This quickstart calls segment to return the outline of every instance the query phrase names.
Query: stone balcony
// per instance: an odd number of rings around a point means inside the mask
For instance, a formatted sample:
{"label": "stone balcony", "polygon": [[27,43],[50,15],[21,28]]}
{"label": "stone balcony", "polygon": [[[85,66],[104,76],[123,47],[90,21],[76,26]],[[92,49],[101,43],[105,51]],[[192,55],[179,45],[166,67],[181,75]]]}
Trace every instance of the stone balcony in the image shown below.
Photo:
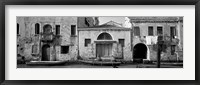
{"label": "stone balcony", "polygon": [[44,42],[49,42],[53,41],[54,36],[52,35],[54,34],[42,34],[41,37],[41,41]]}

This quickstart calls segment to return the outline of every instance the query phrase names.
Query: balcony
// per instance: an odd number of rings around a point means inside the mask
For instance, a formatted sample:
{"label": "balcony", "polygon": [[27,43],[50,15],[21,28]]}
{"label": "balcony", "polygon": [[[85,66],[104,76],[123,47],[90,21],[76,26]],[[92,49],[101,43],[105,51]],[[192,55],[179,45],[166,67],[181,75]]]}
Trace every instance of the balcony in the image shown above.
{"label": "balcony", "polygon": [[44,42],[52,42],[54,37],[52,33],[48,33],[50,34],[42,34],[41,37],[41,41]]}
{"label": "balcony", "polygon": [[171,45],[175,45],[179,44],[179,39],[178,38],[174,38],[172,39],[171,40]]}

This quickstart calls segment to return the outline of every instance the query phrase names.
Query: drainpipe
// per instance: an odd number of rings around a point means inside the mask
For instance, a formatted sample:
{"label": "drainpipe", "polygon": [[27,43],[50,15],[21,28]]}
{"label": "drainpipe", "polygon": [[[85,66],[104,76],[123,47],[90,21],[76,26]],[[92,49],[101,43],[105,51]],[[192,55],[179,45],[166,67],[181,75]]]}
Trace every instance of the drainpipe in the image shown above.
{"label": "drainpipe", "polygon": [[41,61],[42,54],[40,53],[42,53],[41,42],[41,36],[40,34],[39,45],[39,61]]}
{"label": "drainpipe", "polygon": [[77,61],[80,56],[79,53],[79,34],[78,25],[77,28]]}
{"label": "drainpipe", "polygon": [[133,47],[132,49],[133,45],[133,26],[134,28],[132,21],[131,24],[132,24],[130,33],[131,35],[130,34],[131,38],[130,36],[131,40],[131,51],[133,51]]}
{"label": "drainpipe", "polygon": [[158,43],[157,55],[157,68],[160,68],[160,58],[161,54],[160,45]]}
{"label": "drainpipe", "polygon": [[131,34],[130,32],[131,36],[131,45],[132,57],[132,62],[133,60],[133,54],[134,56],[133,49],[133,34],[134,28],[133,30],[134,26],[134,23],[131,21],[130,20],[131,24],[131,32],[130,30]]}
{"label": "drainpipe", "polygon": [[122,45],[122,57],[124,60],[124,53],[123,50],[124,52],[123,48],[124,48]]}

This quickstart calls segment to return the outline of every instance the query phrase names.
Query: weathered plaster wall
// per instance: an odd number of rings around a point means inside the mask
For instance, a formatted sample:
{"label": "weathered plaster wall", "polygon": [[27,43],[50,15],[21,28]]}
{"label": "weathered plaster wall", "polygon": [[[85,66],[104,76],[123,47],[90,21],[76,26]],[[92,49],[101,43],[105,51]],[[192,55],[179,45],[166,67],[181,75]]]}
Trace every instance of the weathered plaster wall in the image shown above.
{"label": "weathered plaster wall", "polygon": [[[171,26],[175,26],[176,28],[176,35],[179,40],[180,40],[179,45],[178,45],[175,47],[176,49],[175,55],[171,55],[171,47],[168,47],[166,51],[167,52],[162,52],[161,56],[161,60],[164,61],[170,61],[183,60],[182,47],[183,49],[183,31],[182,24],[180,23],[132,23],[132,26],[139,26],[140,30],[140,36],[135,36],[133,31],[133,48],[136,44],[141,43],[145,43],[143,44],[147,45],[149,52],[149,54],[147,54],[147,59],[149,59],[153,61],[156,61],[157,57],[157,52],[154,46],[157,42],[157,37],[158,39],[157,32],[157,27],[159,26],[163,27],[163,35],[166,36],[170,36],[170,28]],[[149,36],[148,33],[148,26],[153,26],[153,36]]]}
{"label": "weathered plaster wall", "polygon": [[77,18],[75,17],[64,17],[61,19],[57,19],[61,21],[59,22],[62,22],[61,25],[61,30],[60,30],[62,38],[61,36],[61,46],[69,46],[69,53],[67,54],[60,54],[58,61],[59,60],[76,60],[78,55],[77,56],[78,52],[77,54],[78,50],[78,43],[77,38],[78,40],[77,36],[78,38],[77,34],[77,30],[76,30],[76,34],[75,36],[71,36],[71,25],[76,25],[76,29],[77,29]]}
{"label": "weathered plaster wall", "polygon": [[[42,45],[47,43],[41,43],[41,46],[39,44],[40,44],[39,42],[41,38],[41,35],[35,34],[35,24],[38,23],[40,24],[40,32],[43,32],[43,26],[47,24],[50,24],[52,27],[52,31],[55,35],[55,25],[60,25],[60,31],[61,39],[60,37],[61,42],[60,45],[56,46],[55,46],[51,43],[50,51],[51,55],[50,60],[54,61],[55,60],[61,60],[76,59],[77,55],[77,44],[78,46],[77,39],[78,39],[77,36],[75,36],[71,37],[71,25],[76,25],[77,28],[77,17],[17,17],[17,23],[19,23],[20,29],[20,35],[18,35],[17,42],[18,40],[17,44],[19,44],[19,49],[23,48],[25,50],[18,50],[21,55],[26,56],[24,57],[28,60],[33,60],[31,59],[40,57],[41,59],[41,49],[40,51]],[[60,54],[60,46],[61,46],[64,45],[70,46],[69,53],[67,54]],[[34,44],[38,44],[38,51],[37,50],[38,56],[32,56],[32,47]],[[41,60],[40,59],[36,59],[39,60]]]}

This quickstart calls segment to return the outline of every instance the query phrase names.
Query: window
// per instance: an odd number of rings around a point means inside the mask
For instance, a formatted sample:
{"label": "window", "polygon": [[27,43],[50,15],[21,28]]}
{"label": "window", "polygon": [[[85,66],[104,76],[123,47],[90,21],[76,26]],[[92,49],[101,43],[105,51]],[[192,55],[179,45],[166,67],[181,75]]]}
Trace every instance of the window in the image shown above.
{"label": "window", "polygon": [[136,27],[134,27],[134,32],[135,36],[140,36],[140,30],[138,26]]}
{"label": "window", "polygon": [[161,26],[157,27],[157,35],[160,36],[158,35],[163,35],[163,30]]}
{"label": "window", "polygon": [[43,29],[43,33],[46,34],[50,34],[52,31],[52,26],[49,24],[45,24],[47,25],[44,25]]}
{"label": "window", "polygon": [[153,30],[153,26],[149,26],[148,29],[148,34],[149,36],[153,36],[154,35]]}
{"label": "window", "polygon": [[56,25],[56,35],[59,35],[60,33],[60,25]]}
{"label": "window", "polygon": [[89,46],[87,45],[91,43],[91,39],[85,39],[85,47]]}
{"label": "window", "polygon": [[76,25],[71,25],[71,35],[74,36],[76,35]]}
{"label": "window", "polygon": [[176,29],[173,25],[173,27],[170,27],[170,35],[171,39],[175,38],[176,34]]}
{"label": "window", "polygon": [[33,45],[32,46],[32,53],[35,54],[38,52],[38,46],[39,45],[35,44]]}
{"label": "window", "polygon": [[171,55],[174,55],[175,53],[175,45],[171,45]]}
{"label": "window", "polygon": [[61,46],[61,54],[65,54],[69,53],[69,46]]}
{"label": "window", "polygon": [[40,30],[40,25],[41,24],[37,23],[35,25],[35,34],[39,34]]}
{"label": "window", "polygon": [[17,22],[17,36],[19,33],[19,24]]}
{"label": "window", "polygon": [[126,40],[122,39],[119,39],[119,45],[120,43],[123,48],[124,46],[124,41]]}

